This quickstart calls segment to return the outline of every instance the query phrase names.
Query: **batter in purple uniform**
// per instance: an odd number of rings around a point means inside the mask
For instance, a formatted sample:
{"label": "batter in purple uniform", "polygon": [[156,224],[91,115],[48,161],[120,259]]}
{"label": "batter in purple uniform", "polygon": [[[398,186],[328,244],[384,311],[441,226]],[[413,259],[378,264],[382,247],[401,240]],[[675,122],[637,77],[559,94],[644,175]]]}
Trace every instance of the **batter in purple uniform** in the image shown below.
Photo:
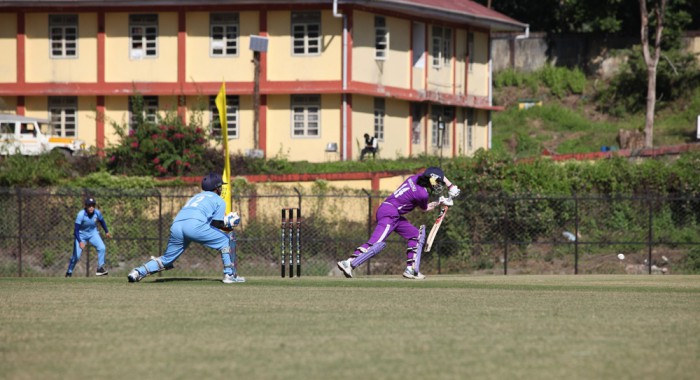
{"label": "batter in purple uniform", "polygon": [[[414,257],[417,250],[419,235],[419,230],[403,216],[417,207],[424,211],[434,210],[441,203],[451,205],[451,197],[457,197],[460,193],[460,189],[446,178],[441,168],[431,166],[422,173],[411,176],[379,206],[376,215],[377,225],[368,242],[357,248],[349,259],[338,262],[338,267],[348,279],[352,277],[352,270],[377,253],[385,246],[384,242],[391,232],[395,232],[408,241],[407,246],[407,267],[403,274],[404,277],[411,279],[425,279],[424,275],[414,270]],[[443,186],[447,186],[450,198],[440,197],[439,201],[429,203],[429,197],[432,192],[441,193]]]}

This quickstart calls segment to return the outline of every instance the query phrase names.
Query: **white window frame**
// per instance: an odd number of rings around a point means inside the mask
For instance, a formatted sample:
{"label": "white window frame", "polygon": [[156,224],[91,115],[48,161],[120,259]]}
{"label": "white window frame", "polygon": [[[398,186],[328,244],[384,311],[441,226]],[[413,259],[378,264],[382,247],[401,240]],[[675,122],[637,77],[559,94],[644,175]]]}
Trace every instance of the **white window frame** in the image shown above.
{"label": "white window frame", "polygon": [[239,13],[210,13],[210,57],[234,57],[239,55],[239,40],[240,34]]}
{"label": "white window frame", "polygon": [[385,17],[379,16],[375,16],[375,60],[387,60],[389,51],[390,43],[390,39],[389,30],[387,26]]}
{"label": "white window frame", "polygon": [[149,59],[158,58],[158,14],[131,14],[129,17],[129,55],[131,60]]}
{"label": "white window frame", "polygon": [[447,27],[437,26],[432,26],[432,68],[437,69],[446,68],[450,66],[453,57],[452,50],[452,29]]}
{"label": "white window frame", "polygon": [[78,112],[78,104],[77,97],[73,96],[50,96],[48,99],[48,108],[50,121],[54,134],[61,137],[77,137],[78,133],[78,124],[77,120]]}
{"label": "white window frame", "polygon": [[49,42],[50,58],[59,59],[76,59],[78,56],[78,14],[51,14],[49,17]]}
{"label": "white window frame", "polygon": [[309,12],[292,12],[291,32],[292,40],[291,52],[292,56],[316,56],[321,54],[321,42],[322,38],[321,19],[321,14],[317,11]]}
{"label": "white window frame", "polygon": [[311,94],[307,95],[291,95],[291,138],[321,138],[321,96],[316,94]]}
{"label": "white window frame", "polygon": [[[159,101],[158,96],[142,96],[143,102],[143,114],[145,122],[158,123],[158,113]],[[128,112],[129,110],[129,130],[135,130],[135,119],[133,109],[133,97],[129,97]]]}
{"label": "white window frame", "polygon": [[[226,116],[228,139],[239,139],[239,119],[240,97],[236,95],[226,95]],[[218,109],[216,106],[216,94],[209,97],[210,117],[210,132],[212,136],[222,136],[222,130],[220,122]]]}
{"label": "white window frame", "polygon": [[384,141],[385,121],[386,109],[385,102],[385,98],[374,98],[374,136],[380,141]]}

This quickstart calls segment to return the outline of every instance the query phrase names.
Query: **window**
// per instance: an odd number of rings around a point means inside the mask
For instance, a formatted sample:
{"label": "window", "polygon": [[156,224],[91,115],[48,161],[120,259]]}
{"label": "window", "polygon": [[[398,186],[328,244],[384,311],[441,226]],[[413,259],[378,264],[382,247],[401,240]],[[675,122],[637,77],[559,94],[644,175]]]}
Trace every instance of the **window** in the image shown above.
{"label": "window", "polygon": [[[449,126],[453,122],[455,114],[454,107],[433,106],[432,109],[432,146],[436,147],[449,146],[450,140]],[[440,120],[443,122],[444,129],[440,131]]]}
{"label": "window", "polygon": [[438,26],[433,26],[432,31],[432,66],[437,69],[444,67],[449,67],[452,57],[452,30],[449,28],[445,28]]}
{"label": "window", "polygon": [[384,17],[376,16],[375,19],[375,59],[379,60],[383,60],[387,59],[387,57],[389,46],[389,33],[388,29],[386,25],[386,21]]}
{"label": "window", "polygon": [[6,135],[1,137],[5,138],[9,138],[13,136],[10,135],[14,135],[14,123],[8,123],[0,122],[0,135]]}
{"label": "window", "polygon": [[51,126],[55,135],[62,137],[75,137],[77,134],[77,97],[63,96],[57,97],[48,97],[48,104]]}
{"label": "window", "polygon": [[[129,129],[132,130],[136,128],[140,123],[146,122],[157,123],[158,100],[158,96],[144,96],[142,97],[129,97],[129,112],[130,116]],[[141,100],[141,105],[139,102]]]}
{"label": "window", "polygon": [[381,98],[374,98],[374,136],[380,141],[384,141],[384,130],[385,108],[385,99]]}
{"label": "window", "polygon": [[[227,95],[226,98],[226,117],[228,138],[230,139],[239,137],[238,115],[239,109],[239,96]],[[211,112],[211,134],[214,136],[221,136],[222,132],[218,109],[216,106],[216,96],[214,95],[209,97],[209,105]]]}
{"label": "window", "polygon": [[137,15],[130,15],[129,19],[130,51],[130,59],[155,58],[158,54],[157,44],[158,28],[158,15],[152,14],[141,14]]}
{"label": "window", "polygon": [[77,57],[78,15],[49,15],[50,58],[56,58]]}
{"label": "window", "polygon": [[469,72],[473,72],[473,67],[475,59],[474,54],[474,33],[470,32],[468,34],[468,43],[467,47],[468,61],[468,68]]}
{"label": "window", "polygon": [[412,103],[412,144],[420,144],[421,140],[421,122],[422,118],[423,110],[421,105],[417,103]]}
{"label": "window", "polygon": [[239,34],[239,15],[235,13],[223,13],[217,14],[215,13],[210,15],[210,54],[212,57],[233,56],[238,56]]}
{"label": "window", "polygon": [[469,108],[471,109],[467,109],[467,116],[465,122],[466,127],[467,125],[467,149],[472,151],[473,147],[473,130],[475,122],[475,113],[473,108]]}
{"label": "window", "polygon": [[320,95],[292,95],[292,116],[293,120],[292,131],[292,137],[316,137],[320,136]]}
{"label": "window", "polygon": [[321,35],[321,21],[320,12],[292,12],[292,21],[293,55],[316,55],[320,54]]}

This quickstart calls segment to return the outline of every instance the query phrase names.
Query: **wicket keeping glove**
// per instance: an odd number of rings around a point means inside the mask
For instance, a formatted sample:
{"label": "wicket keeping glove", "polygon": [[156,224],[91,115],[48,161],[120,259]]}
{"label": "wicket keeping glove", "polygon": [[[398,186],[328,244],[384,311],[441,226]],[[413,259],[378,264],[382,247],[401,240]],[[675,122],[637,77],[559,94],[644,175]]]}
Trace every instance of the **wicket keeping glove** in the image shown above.
{"label": "wicket keeping glove", "polygon": [[439,203],[444,205],[447,206],[453,206],[453,200],[450,198],[442,197],[442,195],[439,199]]}
{"label": "wicket keeping glove", "polygon": [[231,212],[225,216],[224,219],[224,225],[229,228],[232,228],[236,226],[240,223],[240,216],[236,213],[238,212]]}
{"label": "wicket keeping glove", "polygon": [[451,198],[455,198],[459,196],[461,192],[461,191],[457,186],[453,184],[448,189],[448,193],[450,197]]}

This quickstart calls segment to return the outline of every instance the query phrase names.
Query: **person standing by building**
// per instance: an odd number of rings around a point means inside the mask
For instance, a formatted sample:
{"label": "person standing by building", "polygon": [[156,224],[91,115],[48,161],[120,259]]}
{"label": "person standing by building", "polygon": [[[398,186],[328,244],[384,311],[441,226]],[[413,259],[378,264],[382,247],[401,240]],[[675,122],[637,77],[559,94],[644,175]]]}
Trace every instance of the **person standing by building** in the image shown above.
{"label": "person standing by building", "polygon": [[80,210],[77,215],[74,226],[74,236],[73,253],[69,262],[65,277],[71,277],[76,264],[80,259],[83,250],[89,242],[97,250],[98,256],[96,275],[99,276],[107,275],[108,271],[104,268],[105,262],[106,248],[97,228],[98,222],[105,232],[106,237],[110,238],[112,237],[108,229],[101,211],[96,208],[96,200],[92,197],[86,197],[84,204],[84,209]]}
{"label": "person standing by building", "polygon": [[[391,232],[395,232],[407,240],[406,259],[407,266],[402,276],[409,279],[425,279],[424,275],[416,271],[413,266],[417,252],[419,230],[403,216],[418,207],[424,211],[434,210],[439,204],[452,205],[452,198],[460,195],[460,189],[446,178],[442,169],[437,167],[429,167],[422,173],[411,176],[404,181],[400,187],[384,200],[377,210],[376,215],[377,225],[369,240],[354,251],[350,258],[337,263],[338,267],[347,278],[352,278],[352,270],[381,251],[385,245],[385,241]],[[440,197],[439,201],[429,202],[430,195],[434,193],[440,194],[444,186],[448,187],[449,198]]]}
{"label": "person standing by building", "polygon": [[377,138],[366,133],[364,134],[365,144],[365,148],[362,149],[360,158],[361,162],[363,160],[365,155],[371,153],[374,159],[378,150],[378,142]]}
{"label": "person standing by building", "polygon": [[224,268],[222,282],[228,284],[245,282],[245,278],[237,276],[237,262],[235,253],[236,245],[235,235],[232,230],[240,221],[238,214],[234,212],[225,215],[226,203],[220,196],[224,183],[220,174],[211,173],[202,178],[201,187],[203,191],[190,198],[176,216],[171,226],[169,240],[165,252],[162,256],[152,259],[141,266],[133,269],[127,276],[129,282],[138,282],[148,275],[173,268],[173,264],[181,255],[191,242],[195,242],[216,250],[220,252]]}

